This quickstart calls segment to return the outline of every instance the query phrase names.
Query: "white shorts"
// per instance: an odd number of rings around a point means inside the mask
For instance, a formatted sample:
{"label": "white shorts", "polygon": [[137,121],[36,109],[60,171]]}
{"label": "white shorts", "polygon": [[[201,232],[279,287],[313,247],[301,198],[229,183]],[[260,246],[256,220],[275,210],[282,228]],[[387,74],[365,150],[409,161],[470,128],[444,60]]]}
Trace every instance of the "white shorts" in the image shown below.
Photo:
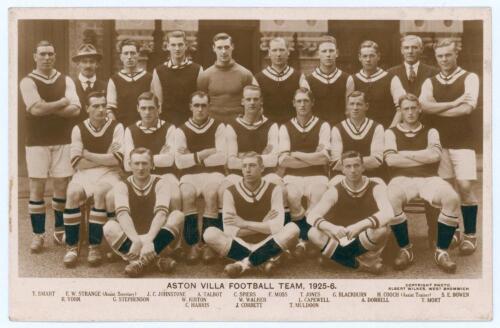
{"label": "white shorts", "polygon": [[319,185],[323,185],[327,186],[328,182],[328,178],[325,176],[298,176],[286,175],[283,179],[285,186],[292,185],[298,189],[302,196],[307,196],[305,197],[310,200],[313,189]]}
{"label": "white shorts", "polygon": [[444,179],[450,179],[455,178],[458,180],[477,180],[476,155],[474,150],[468,149],[443,149],[442,156],[438,172],[440,177]]}
{"label": "white shorts", "polygon": [[400,176],[392,179],[388,185],[389,190],[396,187],[401,189],[405,193],[406,201],[407,203],[417,198],[423,199],[435,207],[441,207],[440,195],[444,193],[455,193],[455,192],[451,185],[440,177],[408,177]]}
{"label": "white shorts", "polygon": [[70,183],[79,185],[83,188],[87,198],[92,197],[98,185],[109,184],[111,187],[117,184],[121,180],[118,170],[106,167],[97,167],[95,168],[86,169],[82,170],[78,170],[73,176]]}
{"label": "white shorts", "polygon": [[26,146],[26,156],[28,175],[31,178],[36,178],[45,179],[49,177],[58,178],[63,178],[72,176],[74,172],[70,159],[70,144],[65,145],[41,146]]}
{"label": "white shorts", "polygon": [[171,173],[168,173],[163,175],[162,174],[161,178],[166,180],[167,181],[171,184],[177,186],[179,186],[179,180],[175,175]]}
{"label": "white shorts", "polygon": [[[263,179],[267,181],[275,184],[280,185],[284,182],[283,181],[281,177],[275,173],[269,173],[264,176]],[[242,180],[242,176],[235,174],[229,174],[225,179],[232,184],[236,184]]]}
{"label": "white shorts", "polygon": [[189,184],[193,186],[196,190],[196,196],[199,197],[202,193],[202,192],[208,184],[216,184],[220,185],[225,178],[223,174],[218,172],[213,172],[211,173],[207,173],[189,174],[182,176],[180,180],[180,184]]}

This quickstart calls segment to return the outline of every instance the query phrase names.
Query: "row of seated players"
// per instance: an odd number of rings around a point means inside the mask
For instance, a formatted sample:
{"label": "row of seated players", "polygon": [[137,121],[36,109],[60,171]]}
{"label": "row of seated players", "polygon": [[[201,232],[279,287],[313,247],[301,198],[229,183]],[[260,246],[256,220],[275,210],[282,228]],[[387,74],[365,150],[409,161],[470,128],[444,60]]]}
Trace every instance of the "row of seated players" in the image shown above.
{"label": "row of seated players", "polygon": [[[74,128],[72,135],[72,161],[77,170],[68,188],[66,208],[64,212],[65,237],[68,250],[63,261],[69,268],[77,263],[79,229],[81,218],[80,203],[92,195],[95,203],[89,217],[89,262],[96,265],[102,260],[98,246],[102,240],[104,224],[109,221],[109,242],[121,254],[131,254],[131,263],[126,271],[133,276],[182,231],[184,241],[189,247],[187,259],[191,263],[198,259],[200,236],[205,236],[205,242],[213,247],[203,247],[203,259],[209,261],[216,254],[247,254],[240,245],[234,250],[216,231],[228,231],[223,225],[222,212],[234,218],[228,221],[240,228],[232,235],[244,237],[247,230],[263,233],[276,230],[258,225],[252,228],[241,222],[237,208],[226,211],[218,211],[234,204],[250,200],[256,202],[261,194],[275,195],[283,209],[289,204],[291,214],[283,221],[296,229],[286,228],[287,235],[295,230],[299,240],[296,251],[304,248],[305,241],[311,238],[311,225],[318,229],[326,212],[311,220],[311,213],[321,213],[321,202],[326,202],[329,209],[337,201],[331,192],[343,178],[331,181],[329,190],[325,167],[329,162],[330,127],[312,116],[313,99],[308,89],[298,89],[293,100],[298,116],[280,128],[279,165],[287,169],[282,179],[266,165],[277,144],[268,143],[269,133],[258,133],[259,128],[267,121],[260,114],[260,90],[253,85],[244,89],[243,102],[246,115],[236,121],[243,124],[248,116],[260,119],[261,124],[250,124],[246,131],[257,131],[253,135],[249,133],[240,144],[241,130],[237,129],[234,153],[227,152],[229,170],[244,169],[243,154],[255,151],[260,154],[259,166],[263,167],[265,185],[279,186],[280,192],[246,188],[234,171],[225,180],[226,148],[229,139],[224,136],[225,127],[208,117],[208,96],[202,92],[195,92],[191,99],[192,119],[175,131],[175,140],[172,144],[168,136],[172,128],[158,120],[158,105],[153,94],[147,92],[139,97],[138,108],[142,120],[125,131],[125,146],[121,145],[122,126],[106,118],[106,97],[99,93],[89,95],[88,119]],[[369,226],[375,230],[386,226],[395,208],[397,222],[391,225],[401,250],[396,260],[396,267],[404,268],[413,262],[413,255],[409,241],[406,220],[402,210],[404,203],[418,196],[442,208],[437,227],[436,263],[446,271],[454,271],[456,267],[446,251],[457,227],[458,196],[448,184],[436,176],[441,153],[437,130],[424,128],[418,121],[418,98],[406,95],[400,102],[412,104],[412,117],[416,118],[410,127],[398,127],[386,131],[387,163],[398,163],[391,158],[401,144],[412,142],[411,149],[429,150],[423,156],[430,163],[423,165],[420,157],[411,165],[393,171],[398,175],[433,177],[440,182],[398,181],[395,195],[388,193],[392,203],[389,217],[371,214],[346,235],[351,241]],[[348,123],[369,122],[372,135],[379,126],[364,117],[368,106],[363,94],[358,92],[348,97]],[[335,249],[343,250],[333,240],[341,241],[343,232],[326,232],[332,239],[320,249],[332,251],[331,258],[348,257],[372,246],[362,242],[348,247],[343,255],[336,254]],[[127,136],[132,139],[133,148],[146,147],[152,151],[152,166],[142,160],[136,167],[127,147]],[[371,182],[363,177],[363,184],[350,185],[349,194],[352,199],[362,198]],[[374,168],[373,162],[382,163],[382,158],[372,159],[371,151],[361,155],[359,170]],[[122,149],[126,150],[125,167],[134,174],[120,184],[119,167]],[[198,218],[196,199],[201,194],[205,201],[201,235],[198,230]],[[285,247],[285,243],[274,240],[265,249],[264,254],[274,254]],[[434,198],[436,189],[454,201],[450,209]],[[141,218],[162,212],[163,220],[152,229],[149,221]],[[175,216],[173,225],[178,228],[161,229],[168,213]],[[364,267],[375,272],[381,271],[377,253],[374,261]],[[107,154],[106,161],[97,164],[92,160],[95,153]],[[162,183],[150,178],[150,168],[163,175]],[[175,162],[181,173],[161,169]],[[388,198],[382,180],[372,180],[383,189],[381,198]],[[280,212],[265,213],[266,221],[272,221]],[[346,173],[345,163],[338,161],[334,166]],[[240,194],[232,202],[226,189]],[[303,196],[307,198],[308,218],[302,204]],[[346,210],[357,208],[353,203],[343,211],[347,218],[351,216]],[[235,265],[245,271],[248,263],[244,261]],[[376,240],[377,233],[370,239],[368,231],[365,238],[368,242]],[[168,158],[173,144],[176,158]],[[358,266],[358,262],[350,258],[349,266]],[[154,136],[163,128],[163,139]],[[152,191],[164,197],[150,197]],[[255,149],[241,149],[241,144]],[[340,153],[357,149],[341,149]],[[370,140],[368,149],[375,148]],[[157,237],[164,241],[154,244]],[[228,270],[231,275],[235,275],[230,266]],[[146,210],[155,203],[154,210]],[[141,244],[148,248],[141,251]],[[249,217],[262,219],[260,215]],[[150,122],[159,122],[153,127]],[[379,210],[382,203],[377,200]],[[315,245],[319,241],[312,238]],[[256,210],[261,207],[252,205]]]}

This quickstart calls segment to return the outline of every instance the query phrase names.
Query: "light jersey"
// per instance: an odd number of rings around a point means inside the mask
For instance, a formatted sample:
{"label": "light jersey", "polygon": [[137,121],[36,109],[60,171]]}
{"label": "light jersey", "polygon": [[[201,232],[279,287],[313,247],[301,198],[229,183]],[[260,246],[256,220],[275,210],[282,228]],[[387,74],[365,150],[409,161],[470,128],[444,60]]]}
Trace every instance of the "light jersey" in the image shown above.
{"label": "light jersey", "polygon": [[391,93],[391,83],[394,75],[380,68],[374,74],[368,77],[361,71],[353,75],[354,86],[354,90],[360,91],[364,92],[369,103],[369,109],[367,113],[368,117],[383,125],[387,129],[390,125],[394,117],[396,110],[393,97]]}
{"label": "light jersey", "polygon": [[[122,123],[124,126],[128,126],[141,119],[137,110],[137,99],[143,92],[150,91],[152,78],[152,74],[145,71],[139,71],[131,75],[120,72],[116,73],[110,77],[114,84],[116,93],[116,104],[108,100],[108,104],[112,106],[116,106],[116,117],[117,121]],[[108,97],[110,92],[108,86]]]}
{"label": "light jersey", "polygon": [[[256,222],[262,222],[267,213],[272,209],[272,195],[276,185],[262,179],[260,186],[253,192],[249,190],[244,186],[243,181],[231,186],[227,189],[230,193],[233,199],[236,214],[245,220]],[[257,243],[268,237],[268,234],[257,233],[252,235],[241,237],[245,241],[253,243]]]}
{"label": "light jersey", "polygon": [[330,74],[324,74],[318,66],[311,74],[306,77],[311,90],[315,98],[315,102],[313,108],[313,114],[334,125],[345,119],[345,108],[346,86],[349,75],[337,68]]}
{"label": "light jersey", "polygon": [[[178,128],[185,134],[187,150],[191,153],[195,153],[205,149],[216,148],[216,132],[220,124],[222,123],[210,117],[203,125],[197,125],[191,118]],[[205,173],[218,172],[224,174],[224,165],[206,167],[197,165],[181,170],[181,175],[190,174]]]}
{"label": "light jersey", "polygon": [[[63,117],[53,114],[41,116],[36,116],[27,111],[25,113],[26,122],[26,146],[45,146],[69,144],[71,141],[71,131],[74,123],[73,119]],[[54,74],[48,78],[33,72],[29,74],[27,78],[32,80],[35,84],[38,93],[41,99],[47,102],[53,102],[65,97],[66,85],[66,76],[54,70]]]}
{"label": "light jersey", "polygon": [[[244,153],[253,151],[259,154],[261,154],[268,145],[269,133],[272,126],[276,124],[264,116],[261,120],[251,125],[245,122],[242,117],[238,117],[228,122],[228,127],[230,126],[234,131],[236,135],[237,153]],[[263,175],[274,172],[277,168],[266,167],[263,173]],[[228,172],[232,174],[242,175],[242,171],[238,169],[232,169]]]}
{"label": "light jersey", "polygon": [[[290,143],[290,152],[297,151],[311,153],[316,152],[317,147],[319,146],[320,136],[320,132],[322,125],[327,123],[317,117],[312,116],[310,120],[303,126],[300,125],[296,118],[293,118],[283,125],[287,132]],[[319,175],[326,176],[326,165],[316,165],[303,168],[286,168],[286,172],[285,175],[300,176],[317,176]],[[329,145],[324,145],[328,151]]]}
{"label": "light jersey", "polygon": [[300,86],[301,73],[288,65],[282,72],[278,72],[270,66],[269,66],[254,76],[261,88],[263,103],[264,115],[273,121],[282,124],[291,119],[295,114],[295,110],[293,104],[294,93]]}
{"label": "light jersey", "polygon": [[[153,156],[160,154],[161,150],[166,144],[166,137],[168,131],[172,125],[163,121],[159,121],[163,123],[160,127],[153,131],[147,133],[140,128],[136,123],[131,125],[127,128],[130,132],[131,138],[132,136],[133,146],[131,149],[139,147],[143,147],[148,149],[152,151]],[[169,173],[176,175],[178,171],[174,165],[170,167],[156,167],[150,172],[153,174],[163,175]]]}
{"label": "light jersey", "polygon": [[338,195],[337,200],[325,217],[329,221],[333,224],[346,227],[374,215],[379,209],[374,196],[374,187],[378,185],[378,182],[372,179],[363,176],[364,182],[362,187],[357,190],[351,189],[347,184],[344,179],[333,186],[337,191]]}
{"label": "light jersey", "polygon": [[[413,151],[424,150],[435,146],[441,152],[441,145],[438,143],[431,144],[432,133],[438,135],[436,130],[423,125],[413,131],[404,129],[399,123],[397,126],[389,129],[386,133],[392,133],[394,137],[396,149],[386,149],[385,153],[387,154],[394,153],[398,151]],[[398,167],[392,166],[389,172],[392,177],[402,176],[409,177],[429,177],[438,176],[439,160],[438,162],[411,167]]]}
{"label": "light jersey", "polygon": [[[435,115],[427,115],[430,126],[434,127],[439,131],[443,148],[460,149],[473,149],[474,138],[471,136],[474,132],[473,126],[471,118],[471,114],[467,114],[456,117],[446,117]],[[436,102],[450,102],[455,100],[463,95],[465,91],[465,80],[470,73],[459,67],[454,73],[446,77],[440,73],[430,79],[432,84],[433,92],[433,96]]]}
{"label": "light jersey", "polygon": [[200,72],[201,66],[188,60],[178,66],[173,65],[171,60],[156,67],[156,72],[161,83],[162,97],[162,105],[161,118],[166,121],[178,126],[182,125],[191,116],[191,112],[189,108],[190,95],[197,90],[197,78]]}
{"label": "light jersey", "polygon": [[[71,162],[74,168],[82,157],[81,155],[83,150],[99,154],[106,154],[111,146],[113,142],[117,143],[121,146],[123,139],[123,126],[115,121],[107,119],[102,128],[98,130],[90,124],[90,119],[87,119],[73,127],[71,149]],[[123,162],[123,155],[120,150],[113,153],[113,154],[120,164]],[[113,166],[106,166],[102,165],[97,168],[109,170],[119,170],[119,165]]]}

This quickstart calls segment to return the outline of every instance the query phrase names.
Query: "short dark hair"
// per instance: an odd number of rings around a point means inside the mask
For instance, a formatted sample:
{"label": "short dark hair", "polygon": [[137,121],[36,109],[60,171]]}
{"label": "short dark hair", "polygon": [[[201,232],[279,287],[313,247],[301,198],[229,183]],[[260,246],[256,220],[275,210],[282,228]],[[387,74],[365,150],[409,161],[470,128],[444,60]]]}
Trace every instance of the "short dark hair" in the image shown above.
{"label": "short dark hair", "polygon": [[34,48],[34,52],[32,53],[36,54],[39,47],[52,46],[55,50],[55,48],[52,42],[46,40],[42,40],[38,42]]}
{"label": "short dark hair", "polygon": [[219,40],[225,40],[229,39],[232,45],[233,43],[232,37],[228,34],[224,32],[216,34],[213,38],[213,40],[212,44],[215,45],[215,42]]}
{"label": "short dark hair", "polygon": [[143,147],[137,147],[130,151],[130,157],[129,155],[130,160],[132,159],[132,155],[137,154],[148,154],[148,155],[150,158],[151,164],[153,164],[153,154],[151,150],[147,148]]}
{"label": "short dark hair", "polygon": [[363,97],[363,101],[367,104],[368,102],[366,94],[362,91],[356,90],[354,91],[352,91],[347,97],[347,99],[352,98]]}
{"label": "short dark hair", "polygon": [[312,92],[312,91],[307,88],[303,87],[300,87],[295,91],[293,99],[294,98],[295,100],[296,95],[300,93],[306,94],[309,98],[311,102],[314,102],[314,96]]}
{"label": "short dark hair", "polygon": [[373,48],[377,54],[380,54],[379,47],[377,43],[371,40],[364,40],[360,45],[359,49],[359,53],[361,53],[361,49],[366,48]]}
{"label": "short dark hair", "polygon": [[341,159],[341,163],[343,163],[345,159],[352,158],[360,158],[362,164],[363,162],[363,157],[358,151],[350,150],[343,153],[342,152]]}
{"label": "short dark hair", "polygon": [[137,100],[137,105],[139,105],[139,101],[142,100],[153,100],[154,103],[157,108],[159,108],[159,102],[158,98],[154,93],[150,91],[147,91],[140,94]]}
{"label": "short dark hair", "polygon": [[86,98],[87,100],[87,104],[90,104],[90,99],[93,98],[106,98],[106,95],[104,91],[94,91],[90,93],[89,93]]}
{"label": "short dark hair", "polygon": [[420,103],[418,97],[413,94],[409,93],[402,95],[398,100],[398,104],[400,108],[402,103],[404,100],[416,102],[419,107],[420,105]]}
{"label": "short dark hair", "polygon": [[137,52],[139,52],[139,45],[136,41],[128,39],[126,39],[122,41],[119,46],[120,53],[122,52],[123,48],[123,47],[128,46],[133,46],[135,47]]}
{"label": "short dark hair", "polygon": [[208,103],[210,103],[210,97],[206,92],[199,90],[194,92],[190,95],[190,104],[191,104],[194,97],[196,96],[202,98],[206,97],[208,99]]}
{"label": "short dark hair", "polygon": [[320,39],[318,45],[318,47],[324,43],[333,43],[337,48],[337,42],[336,38],[330,35],[322,35]]}
{"label": "short dark hair", "polygon": [[168,32],[166,36],[166,41],[169,42],[170,38],[183,38],[184,41],[186,41],[186,35],[184,31],[180,30],[173,30],[175,31]]}

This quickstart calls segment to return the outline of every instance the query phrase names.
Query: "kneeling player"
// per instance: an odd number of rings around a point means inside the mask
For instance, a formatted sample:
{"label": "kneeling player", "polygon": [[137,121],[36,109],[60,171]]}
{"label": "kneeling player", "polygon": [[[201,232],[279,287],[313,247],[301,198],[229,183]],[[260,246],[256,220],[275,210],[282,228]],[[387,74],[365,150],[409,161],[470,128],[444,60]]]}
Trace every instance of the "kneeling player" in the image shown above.
{"label": "kneeling player", "polygon": [[99,247],[103,236],[102,228],[107,220],[107,205],[106,198],[113,185],[120,181],[119,170],[123,156],[120,152],[124,132],[121,124],[107,118],[106,111],[106,99],[104,93],[94,92],[88,95],[88,112],[89,118],[74,127],[71,138],[71,163],[77,170],[68,186],[67,193],[66,207],[64,211],[64,221],[67,249],[63,261],[66,267],[73,267],[77,264],[79,249],[79,231],[82,218],[80,207],[88,198],[93,197],[93,207],[90,213],[89,222],[89,248],[87,260],[91,266],[99,265],[102,259]]}
{"label": "kneeling player", "polygon": [[175,261],[166,257],[159,257],[162,250],[178,237],[183,221],[183,214],[179,211],[169,212],[170,196],[169,183],[158,176],[150,174],[153,164],[153,156],[150,150],[143,148],[135,148],[130,155],[130,167],[133,174],[123,182],[118,183],[113,189],[117,220],[109,220],[104,227],[104,235],[113,250],[129,263],[125,268],[125,273],[130,277],[139,277],[147,266],[154,263],[161,272],[169,272],[175,267]]}
{"label": "kneeling player", "polygon": [[293,222],[284,226],[284,211],[281,187],[261,178],[264,167],[262,157],[254,152],[249,152],[243,159],[242,167],[243,179],[239,182],[231,186],[224,191],[223,214],[224,227],[222,231],[214,227],[207,228],[204,234],[205,242],[220,255],[236,261],[235,263],[229,264],[225,267],[225,273],[230,277],[236,277],[251,268],[266,263],[264,267],[266,272],[270,274],[274,266],[276,257],[292,243],[294,244],[299,234],[299,229]]}
{"label": "kneeling player", "polygon": [[404,205],[418,197],[427,201],[432,205],[441,209],[437,225],[437,241],[435,255],[435,261],[440,268],[448,273],[456,271],[456,265],[449,257],[447,250],[452,240],[458,224],[458,217],[460,209],[460,201],[458,195],[448,183],[438,176],[438,169],[442,151],[437,130],[422,125],[419,121],[421,110],[417,96],[409,94],[400,98],[400,110],[403,122],[386,131],[385,152],[386,156],[385,160],[390,168],[390,172],[393,177],[389,184],[388,189],[389,198],[396,216],[391,226],[400,249],[394,263],[396,269],[405,269],[415,260],[408,234],[407,219],[403,209]]}
{"label": "kneeling player", "polygon": [[376,274],[381,274],[383,268],[380,255],[384,247],[388,233],[387,224],[393,216],[393,211],[386,195],[386,184],[378,178],[369,178],[363,175],[363,159],[359,152],[349,151],[342,155],[341,162],[344,178],[329,189],[323,196],[318,204],[312,209],[307,218],[308,223],[313,227],[309,230],[309,240],[321,249],[322,255],[345,266],[358,269]]}

